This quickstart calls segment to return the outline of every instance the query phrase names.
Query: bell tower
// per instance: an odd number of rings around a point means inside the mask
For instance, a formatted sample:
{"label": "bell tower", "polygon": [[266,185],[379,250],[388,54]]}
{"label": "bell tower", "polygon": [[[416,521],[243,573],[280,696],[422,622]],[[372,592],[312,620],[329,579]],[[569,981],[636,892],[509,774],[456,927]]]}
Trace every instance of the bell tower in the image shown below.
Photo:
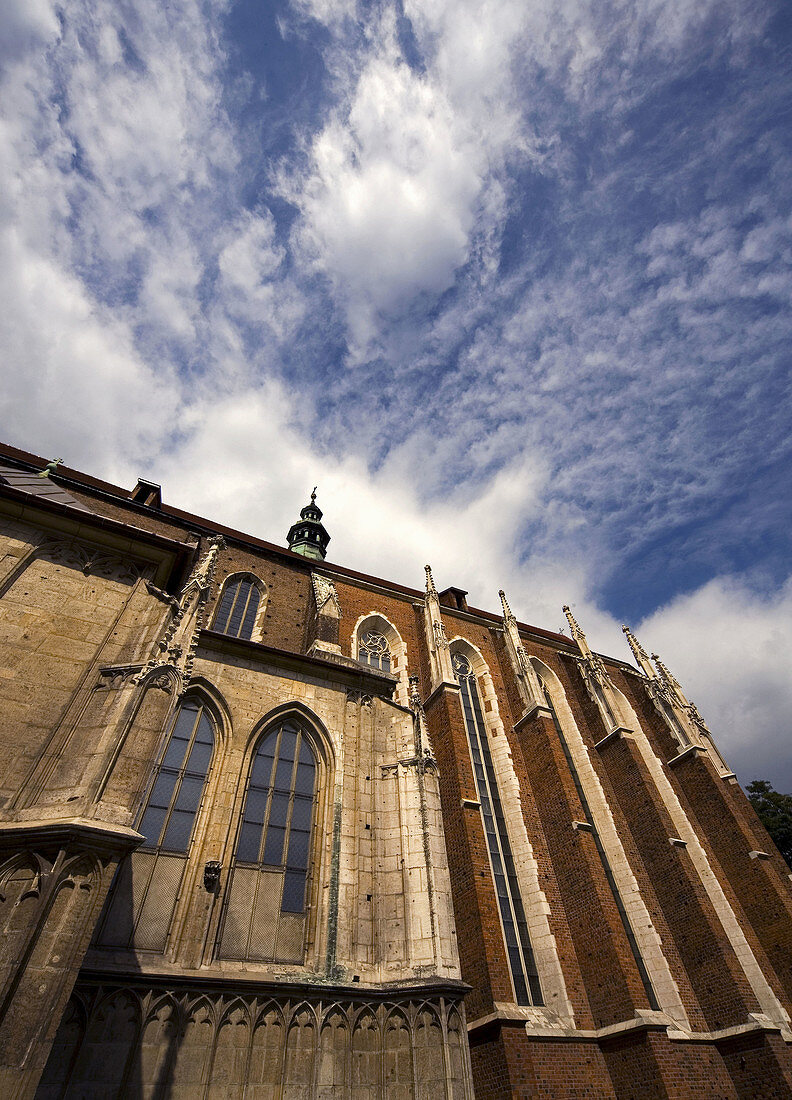
{"label": "bell tower", "polygon": [[316,503],[316,488],[315,486],[310,498],[310,503],[301,509],[300,520],[291,527],[287,535],[289,549],[308,558],[324,560],[330,536],[321,522],[323,513]]}

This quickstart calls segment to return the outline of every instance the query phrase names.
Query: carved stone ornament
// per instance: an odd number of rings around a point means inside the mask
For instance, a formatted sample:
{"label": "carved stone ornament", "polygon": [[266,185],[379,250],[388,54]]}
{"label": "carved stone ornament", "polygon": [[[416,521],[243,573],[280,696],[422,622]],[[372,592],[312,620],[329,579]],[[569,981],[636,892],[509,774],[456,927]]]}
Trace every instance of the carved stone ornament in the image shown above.
{"label": "carved stone ornament", "polygon": [[100,670],[99,677],[94,690],[114,690],[122,687],[127,683],[134,680],[141,672],[142,666],[138,664],[105,668]]}
{"label": "carved stone ornament", "polygon": [[156,643],[157,651],[137,677],[139,683],[151,669],[161,665],[172,665],[182,670],[185,686],[190,682],[199,636],[205,624],[207,600],[213,584],[219,552],[226,545],[222,536],[214,536],[209,541],[207,551],[195,567],[181,593],[177,607],[163,635]]}
{"label": "carved stone ornament", "polygon": [[443,624],[440,622],[436,621],[432,624],[433,628],[434,638],[436,648],[441,649],[449,649],[449,644],[445,632]]}
{"label": "carved stone ornament", "polygon": [[328,601],[332,602],[337,613],[340,615],[341,609],[336,590],[334,585],[328,578],[312,572],[311,579],[317,609],[320,613]]}
{"label": "carved stone ornament", "polygon": [[346,694],[347,702],[363,706],[370,709],[372,705],[373,699],[372,695],[355,689],[347,689]]}
{"label": "carved stone ornament", "polygon": [[38,557],[45,557],[52,562],[79,569],[87,576],[93,575],[128,583],[133,583],[152,570],[153,566],[128,557],[122,557],[102,549],[81,543],[73,539],[47,536],[38,544],[36,553]]}

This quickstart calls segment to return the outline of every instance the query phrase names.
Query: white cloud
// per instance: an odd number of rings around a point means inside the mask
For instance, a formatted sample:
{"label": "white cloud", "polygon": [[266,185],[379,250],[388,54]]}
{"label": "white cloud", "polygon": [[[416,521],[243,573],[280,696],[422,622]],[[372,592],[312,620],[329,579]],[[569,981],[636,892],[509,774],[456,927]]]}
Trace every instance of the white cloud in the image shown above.
{"label": "white cloud", "polygon": [[15,441],[23,445],[35,442],[40,450],[61,452],[68,463],[90,469],[98,459],[113,468],[124,456],[160,447],[178,413],[179,388],[172,373],[161,367],[156,371],[138,355],[129,327],[92,303],[79,282],[49,260],[26,248],[12,230],[6,228],[0,236],[0,295],[5,305],[0,316],[0,343],[7,366],[0,398],[0,418]]}
{"label": "white cloud", "polygon": [[[165,499],[279,542],[317,480],[337,561],[419,587],[427,558],[440,585],[469,587],[471,603],[494,609],[503,585],[519,617],[556,629],[569,601],[596,647],[623,653],[619,624],[598,608],[597,593],[623,560],[721,500],[753,464],[757,437],[768,460],[781,454],[783,402],[777,399],[776,348],[789,345],[784,321],[754,303],[789,301],[792,228],[772,189],[730,206],[721,175],[707,171],[708,205],[681,209],[641,240],[595,228],[621,216],[620,195],[658,191],[652,163],[624,164],[616,154],[633,141],[614,125],[602,152],[610,167],[580,183],[569,136],[587,142],[586,113],[616,116],[646,93],[637,62],[687,74],[687,52],[708,18],[730,28],[713,50],[762,29],[764,6],[747,21],[739,1],[643,0],[603,11],[590,1],[407,0],[418,59],[403,47],[394,13],[330,0],[306,0],[299,9],[332,28],[324,43],[331,103],[281,165],[280,197],[260,193],[251,212],[240,198],[273,167],[224,111],[223,3],[72,4],[63,10],[63,30],[47,2],[12,0],[0,98],[0,221],[4,254],[0,332],[6,374],[0,407],[13,441],[130,485],[140,473],[162,481]],[[772,605],[733,577],[676,602],[643,625],[719,733],[738,713],[767,746],[788,702],[776,658],[748,659],[778,618]],[[531,210],[524,210],[519,260],[503,275],[499,248],[507,219],[520,205],[515,166],[539,176],[558,205],[555,242],[535,241]],[[747,95],[727,122],[718,114],[679,170],[667,172],[662,187],[683,197],[692,165],[725,164],[727,143],[754,129],[754,101]],[[730,640],[738,633],[735,606],[747,643],[724,642],[717,666],[695,621],[703,611]],[[271,215],[284,191],[300,211],[291,239]],[[336,360],[345,332],[359,370],[344,373]],[[774,178],[789,177],[779,155]]]}
{"label": "white cloud", "polygon": [[792,651],[792,578],[778,590],[764,593],[755,591],[740,577],[720,577],[687,595],[680,596],[641,622],[638,632],[643,645],[658,652],[704,716],[727,762],[745,784],[755,778],[771,778],[777,788],[792,792],[792,679],[789,674]]}
{"label": "white cloud", "polygon": [[437,295],[449,286],[457,269],[466,261],[482,172],[481,155],[463,126],[453,116],[441,89],[397,58],[392,42],[369,59],[358,79],[348,110],[334,117],[312,142],[310,175],[291,194],[303,212],[302,243],[319,267],[327,273],[347,308],[353,343],[365,348],[377,332],[380,315],[400,310],[421,292]]}
{"label": "white cloud", "polygon": [[0,61],[7,63],[23,54],[27,51],[57,37],[59,30],[59,25],[54,4],[47,0],[5,0],[2,12],[2,34],[0,34]]}

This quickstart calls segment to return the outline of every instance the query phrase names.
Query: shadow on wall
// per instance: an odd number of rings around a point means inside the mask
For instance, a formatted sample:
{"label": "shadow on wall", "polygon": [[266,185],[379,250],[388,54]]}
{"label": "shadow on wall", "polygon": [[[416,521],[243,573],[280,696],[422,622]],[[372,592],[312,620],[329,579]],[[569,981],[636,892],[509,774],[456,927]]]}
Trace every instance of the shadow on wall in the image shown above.
{"label": "shadow on wall", "polygon": [[[268,998],[142,992],[131,988],[109,990],[83,987],[76,992],[63,1019],[35,1100],[137,1100],[173,1097],[225,1100],[270,1100],[328,1095],[368,1100],[447,1096],[460,1100],[466,1097],[462,1021],[455,1007],[421,1002],[367,1004],[331,1001],[276,1002]],[[450,1074],[446,1075],[444,1031]]]}

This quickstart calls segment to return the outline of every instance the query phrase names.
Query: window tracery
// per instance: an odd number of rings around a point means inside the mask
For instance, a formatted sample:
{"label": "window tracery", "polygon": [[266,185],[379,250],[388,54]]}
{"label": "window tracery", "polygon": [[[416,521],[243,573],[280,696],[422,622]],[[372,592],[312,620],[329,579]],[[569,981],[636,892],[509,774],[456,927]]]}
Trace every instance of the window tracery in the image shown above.
{"label": "window tracery", "polygon": [[358,660],[363,663],[386,672],[391,672],[391,650],[387,640],[383,634],[374,630],[369,630],[362,633],[358,640]]}

